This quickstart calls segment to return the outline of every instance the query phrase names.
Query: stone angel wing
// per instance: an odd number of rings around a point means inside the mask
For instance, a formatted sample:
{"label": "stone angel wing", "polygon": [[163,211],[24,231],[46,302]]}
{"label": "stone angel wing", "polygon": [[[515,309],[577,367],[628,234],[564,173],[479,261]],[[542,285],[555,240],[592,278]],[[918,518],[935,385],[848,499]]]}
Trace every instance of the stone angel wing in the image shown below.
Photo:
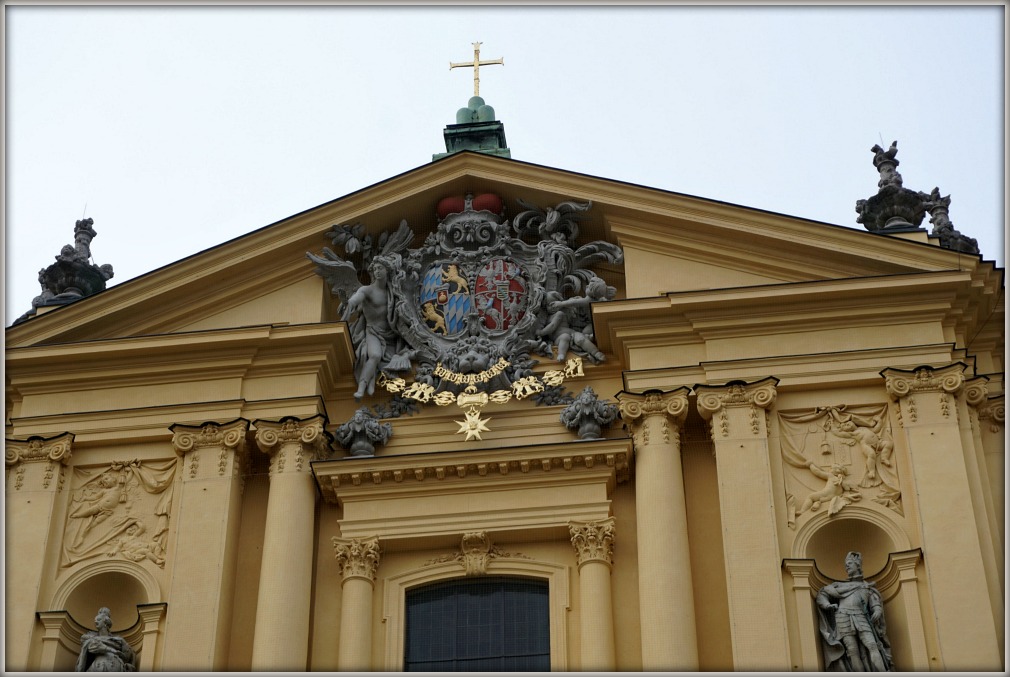
{"label": "stone angel wing", "polygon": [[324,257],[307,252],[306,256],[316,264],[316,271],[330,286],[331,291],[339,297],[341,303],[337,313],[341,313],[348,298],[362,285],[358,277],[357,269],[353,263],[342,258],[327,247],[323,248]]}

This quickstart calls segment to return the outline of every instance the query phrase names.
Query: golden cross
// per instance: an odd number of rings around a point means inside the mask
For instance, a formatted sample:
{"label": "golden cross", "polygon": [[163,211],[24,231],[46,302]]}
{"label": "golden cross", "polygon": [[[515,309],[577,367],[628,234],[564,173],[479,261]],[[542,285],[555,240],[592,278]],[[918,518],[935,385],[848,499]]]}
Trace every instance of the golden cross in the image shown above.
{"label": "golden cross", "polygon": [[474,52],[474,59],[472,63],[468,62],[456,63],[450,62],[450,70],[457,67],[472,67],[474,70],[474,96],[479,96],[479,67],[483,65],[492,65],[499,64],[504,65],[503,58],[481,61],[480,58],[480,48],[481,42],[473,42]]}

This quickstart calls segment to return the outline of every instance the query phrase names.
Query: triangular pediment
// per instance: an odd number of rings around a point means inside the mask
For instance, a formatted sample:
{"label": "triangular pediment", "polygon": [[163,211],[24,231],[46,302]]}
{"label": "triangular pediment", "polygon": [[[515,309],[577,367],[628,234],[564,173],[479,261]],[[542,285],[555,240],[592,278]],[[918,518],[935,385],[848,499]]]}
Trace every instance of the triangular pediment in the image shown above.
{"label": "triangular pediment", "polygon": [[508,219],[522,209],[516,200],[548,207],[567,200],[592,201],[592,209],[582,223],[580,241],[606,240],[624,247],[626,264],[599,271],[618,291],[618,298],[646,297],[668,292],[945,270],[965,265],[965,257],[935,246],[507,159],[463,151],[300,213],[68,305],[41,314],[6,330],[8,347],[278,324],[294,325],[337,320],[331,295],[306,255],[331,244],[325,234],[335,224],[361,223],[373,234],[392,230],[404,219],[421,239],[436,226],[435,206],[443,197],[492,192],[502,197]]}

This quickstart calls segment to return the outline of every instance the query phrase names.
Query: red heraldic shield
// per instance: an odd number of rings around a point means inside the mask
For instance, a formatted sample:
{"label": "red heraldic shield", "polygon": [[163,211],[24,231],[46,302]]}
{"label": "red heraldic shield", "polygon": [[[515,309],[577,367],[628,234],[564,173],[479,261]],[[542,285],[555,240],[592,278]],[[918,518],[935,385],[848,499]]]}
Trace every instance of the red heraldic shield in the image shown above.
{"label": "red heraldic shield", "polygon": [[519,265],[508,259],[495,258],[485,263],[476,276],[474,291],[474,301],[486,327],[493,331],[505,331],[517,323],[525,314],[526,310],[528,285],[522,269]]}

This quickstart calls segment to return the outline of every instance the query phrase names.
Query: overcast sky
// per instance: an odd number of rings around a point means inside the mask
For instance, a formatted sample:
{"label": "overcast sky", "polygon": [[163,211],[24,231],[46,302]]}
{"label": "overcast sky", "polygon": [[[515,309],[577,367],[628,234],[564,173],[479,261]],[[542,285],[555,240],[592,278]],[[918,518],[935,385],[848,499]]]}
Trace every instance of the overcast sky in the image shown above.
{"label": "overcast sky", "polygon": [[950,194],[953,226],[978,239],[984,257],[1004,266],[1005,183],[1003,6],[970,7],[485,7],[168,7],[6,6],[6,170],[5,231],[6,325],[25,312],[40,289],[36,276],[73,237],[74,221],[90,216],[99,234],[91,246],[95,263],[114,265],[113,285],[428,162],[444,149],[442,131],[473,93],[472,69],[449,70],[448,62],[472,60],[472,42],[481,40],[482,59],[504,58],[505,65],[480,68],[481,94],[496,111],[515,159],[861,229],[853,205],[877,190],[870,146],[898,139],[900,171],[908,188]]}

